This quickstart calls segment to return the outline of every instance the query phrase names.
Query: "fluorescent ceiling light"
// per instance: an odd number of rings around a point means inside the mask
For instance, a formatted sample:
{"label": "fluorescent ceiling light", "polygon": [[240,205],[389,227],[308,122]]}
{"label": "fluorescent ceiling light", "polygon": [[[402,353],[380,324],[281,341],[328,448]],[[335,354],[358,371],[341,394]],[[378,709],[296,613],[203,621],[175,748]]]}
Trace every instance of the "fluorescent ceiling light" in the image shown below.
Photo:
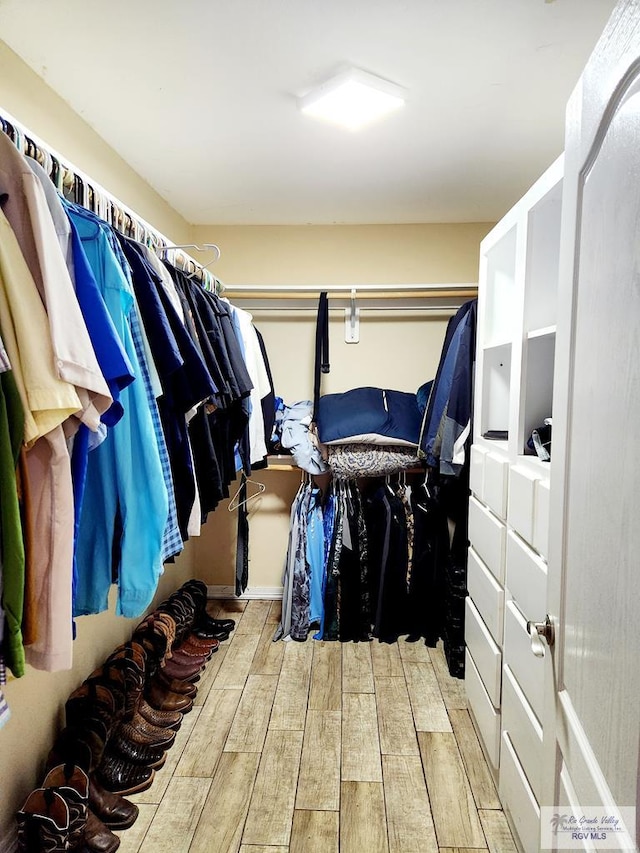
{"label": "fluorescent ceiling light", "polygon": [[341,125],[351,130],[357,130],[403,106],[405,102],[405,91],[400,87],[381,78],[358,69],[350,69],[332,78],[300,99],[300,108],[305,114]]}

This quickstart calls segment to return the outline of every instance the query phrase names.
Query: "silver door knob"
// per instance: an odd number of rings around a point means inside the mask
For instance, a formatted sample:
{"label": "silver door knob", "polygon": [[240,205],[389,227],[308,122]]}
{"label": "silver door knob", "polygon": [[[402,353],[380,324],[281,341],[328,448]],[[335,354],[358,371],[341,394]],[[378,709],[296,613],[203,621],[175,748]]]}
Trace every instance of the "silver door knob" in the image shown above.
{"label": "silver door knob", "polygon": [[546,651],[545,644],[542,640],[546,640],[546,644],[550,649],[553,645],[555,640],[555,631],[553,623],[547,614],[545,622],[541,622],[527,621],[527,629],[531,642],[531,650],[536,657],[544,657]]}

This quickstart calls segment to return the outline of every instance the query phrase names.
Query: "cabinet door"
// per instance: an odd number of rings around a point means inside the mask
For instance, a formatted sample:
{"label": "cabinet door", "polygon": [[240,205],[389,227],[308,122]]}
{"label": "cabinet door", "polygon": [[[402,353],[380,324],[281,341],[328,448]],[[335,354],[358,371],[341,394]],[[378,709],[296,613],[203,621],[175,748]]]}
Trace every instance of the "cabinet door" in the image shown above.
{"label": "cabinet door", "polygon": [[[577,810],[606,805],[608,811],[636,805],[639,795],[640,685],[639,644],[640,600],[638,590],[640,447],[636,428],[640,420],[640,354],[638,328],[640,310],[640,12],[638,0],[620,1],[568,105],[553,423],[553,471],[551,486],[548,609],[555,625],[556,641],[546,663],[547,686],[551,687],[543,728],[547,771],[555,781],[555,790],[547,793],[549,805],[560,803],[559,768],[564,768],[573,781]],[[633,842],[619,837],[618,849],[634,849]],[[626,823],[629,834],[634,835],[637,827]]]}

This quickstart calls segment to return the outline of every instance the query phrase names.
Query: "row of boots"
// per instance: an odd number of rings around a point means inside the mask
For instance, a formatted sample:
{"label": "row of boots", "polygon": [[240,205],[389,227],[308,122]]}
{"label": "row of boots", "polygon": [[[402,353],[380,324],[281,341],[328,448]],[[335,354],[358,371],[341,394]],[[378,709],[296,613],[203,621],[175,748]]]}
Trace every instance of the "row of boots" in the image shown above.
{"label": "row of boots", "polygon": [[166,751],[172,746],[184,715],[192,709],[200,675],[206,663],[235,626],[233,620],[214,620],[206,613],[207,589],[204,583],[193,579],[182,586],[137,626],[130,641],[116,648],[65,702],[66,723],[47,758],[47,772],[41,786],[31,793],[17,815],[19,847],[20,853],[53,853],[75,850],[85,853],[114,853],[121,841],[113,831],[130,828],[138,817],[138,807],[125,797],[145,790],[153,783],[155,772],[166,762]]}

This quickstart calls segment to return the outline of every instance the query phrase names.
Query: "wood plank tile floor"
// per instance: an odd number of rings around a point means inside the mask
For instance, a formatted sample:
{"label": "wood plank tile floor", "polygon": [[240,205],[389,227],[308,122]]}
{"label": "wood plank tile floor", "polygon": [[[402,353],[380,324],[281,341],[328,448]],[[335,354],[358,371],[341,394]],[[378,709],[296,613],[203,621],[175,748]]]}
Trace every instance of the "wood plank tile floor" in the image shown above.
{"label": "wood plank tile floor", "polygon": [[135,826],[121,834],[121,853],[352,853],[448,853],[452,851],[488,851],[492,853],[517,853],[466,707],[463,682],[449,677],[442,650],[399,640],[398,644],[363,644],[271,642],[280,614],[280,602],[253,600],[209,604],[211,615],[236,618],[236,630],[213,657],[201,678],[195,706],[185,717],[175,743],[149,790],[130,798],[139,804],[140,814]]}

